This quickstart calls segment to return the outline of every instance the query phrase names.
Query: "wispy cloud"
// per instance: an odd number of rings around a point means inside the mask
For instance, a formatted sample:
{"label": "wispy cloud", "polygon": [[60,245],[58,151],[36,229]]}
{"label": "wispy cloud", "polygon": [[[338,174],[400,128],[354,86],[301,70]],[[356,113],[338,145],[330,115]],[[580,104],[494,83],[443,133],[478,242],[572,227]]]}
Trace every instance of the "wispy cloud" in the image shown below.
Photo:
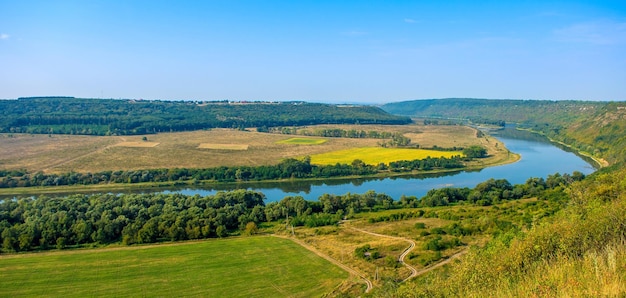
{"label": "wispy cloud", "polygon": [[0,36],[0,40],[5,40],[10,38],[10,35],[3,33],[1,33]]}
{"label": "wispy cloud", "polygon": [[585,43],[599,45],[609,45],[626,43],[626,23],[622,22],[606,21],[599,21],[595,22],[590,22],[574,24],[567,27],[561,28],[553,31],[556,40],[563,42],[570,42]]}
{"label": "wispy cloud", "polygon": [[413,19],[409,18],[405,18],[404,21],[406,23],[416,23],[417,21]]}

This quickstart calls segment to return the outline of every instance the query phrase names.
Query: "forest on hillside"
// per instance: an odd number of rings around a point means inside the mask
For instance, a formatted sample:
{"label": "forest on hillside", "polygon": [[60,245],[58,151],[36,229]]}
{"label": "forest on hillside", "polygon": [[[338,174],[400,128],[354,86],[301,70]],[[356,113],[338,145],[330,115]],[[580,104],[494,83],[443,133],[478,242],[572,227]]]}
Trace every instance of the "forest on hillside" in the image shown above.
{"label": "forest on hillside", "polygon": [[523,100],[495,99],[447,98],[445,99],[432,99],[407,101],[385,104],[381,108],[389,113],[417,118],[436,118],[464,120],[482,124],[503,124],[507,123],[524,124],[555,124],[562,125],[583,117],[593,115],[599,109],[607,104],[606,102],[574,101]]}
{"label": "forest on hillside", "polygon": [[336,105],[316,103],[296,102],[240,102],[218,101],[163,101],[99,99],[64,97],[36,97],[13,100],[0,100],[0,132],[7,133],[71,134],[94,135],[130,135],[218,128],[270,127],[283,126],[296,126],[322,124],[406,124],[411,122],[409,117],[392,115],[376,107],[370,106]]}
{"label": "forest on hillside", "polygon": [[626,103],[622,102],[559,101],[533,100],[496,100],[456,98],[442,99],[416,100],[386,104],[380,107],[390,113],[418,118],[426,118],[425,123],[430,123],[435,119],[452,119],[464,123],[505,125],[513,124],[520,128],[527,129],[544,135],[556,142],[560,142],[571,147],[581,153],[604,159],[610,164],[618,163],[626,160]]}

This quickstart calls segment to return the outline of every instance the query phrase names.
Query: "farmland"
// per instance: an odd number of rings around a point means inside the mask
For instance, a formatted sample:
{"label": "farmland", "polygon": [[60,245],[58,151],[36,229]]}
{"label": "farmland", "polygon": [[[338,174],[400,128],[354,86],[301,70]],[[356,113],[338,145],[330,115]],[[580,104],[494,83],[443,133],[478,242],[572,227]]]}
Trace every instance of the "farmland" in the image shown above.
{"label": "farmland", "polygon": [[375,165],[381,163],[387,164],[394,161],[422,159],[429,157],[435,158],[442,157],[449,158],[456,155],[462,155],[461,151],[441,151],[418,149],[386,148],[375,147],[365,147],[335,151],[326,153],[316,154],[311,156],[311,163],[315,164],[328,165],[339,163],[348,164],[357,159],[361,160],[366,164]]}
{"label": "farmland", "polygon": [[[227,129],[215,129],[204,131],[165,133],[145,136],[88,136],[56,135],[0,134],[0,169],[25,169],[31,172],[41,171],[47,173],[88,172],[92,173],[110,170],[133,170],[167,168],[206,168],[224,166],[254,166],[276,164],[286,158],[297,158],[335,151],[378,146],[380,139],[360,138],[309,138]],[[478,138],[474,129],[457,126],[438,126],[406,125],[396,126],[364,125],[358,126],[344,125],[326,126],[319,127],[339,127],[345,129],[359,128],[364,130],[393,131],[400,132],[422,147],[462,147],[472,145],[480,145],[486,147],[491,157],[481,161],[483,166],[503,161],[507,156],[507,152],[496,139],[489,137]]]}
{"label": "farmland", "polygon": [[349,277],[347,273],[288,240],[272,237],[261,236],[231,239],[132,247],[82,250],[2,256],[0,262],[2,296],[53,296],[76,297],[96,296],[105,297],[187,296],[240,297],[305,297],[318,296],[331,291]]}
{"label": "farmland", "polygon": [[282,140],[277,142],[278,144],[282,144],[303,145],[317,145],[322,144],[326,142],[326,140],[324,139],[314,138],[316,139],[310,138],[288,138],[290,139]]}

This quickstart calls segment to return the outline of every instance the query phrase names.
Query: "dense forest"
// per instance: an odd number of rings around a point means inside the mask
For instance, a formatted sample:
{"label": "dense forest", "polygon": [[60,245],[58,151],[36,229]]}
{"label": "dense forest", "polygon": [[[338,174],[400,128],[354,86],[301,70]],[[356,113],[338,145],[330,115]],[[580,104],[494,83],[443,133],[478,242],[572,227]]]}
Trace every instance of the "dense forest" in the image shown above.
{"label": "dense forest", "polygon": [[408,117],[391,115],[376,107],[370,106],[337,105],[299,102],[278,102],[180,101],[125,100],[58,97],[36,97],[34,98],[20,98],[16,100],[0,100],[0,132],[9,133],[75,134],[92,135],[130,135],[180,131],[188,131],[215,128],[229,128],[295,126],[322,124],[406,124],[412,122]]}
{"label": "dense forest", "polygon": [[[253,191],[239,190],[219,193],[206,197],[177,194],[117,194],[72,195],[60,198],[41,197],[37,198],[31,197],[0,201],[0,241],[3,252],[26,251],[36,249],[64,248],[77,245],[118,243],[127,244],[223,237],[233,234],[254,233],[260,223],[289,219],[289,225],[313,227],[337,224],[341,220],[360,212],[384,210],[410,207],[415,208],[437,206],[460,203],[485,206],[503,201],[538,196],[546,200],[563,200],[563,188],[572,183],[583,179],[584,175],[576,173],[570,176],[556,174],[545,180],[541,178],[531,178],[525,184],[512,186],[507,180],[488,180],[471,189],[447,188],[430,192],[422,198],[404,197],[396,201],[387,195],[370,191],[363,194],[323,195],[316,201],[307,201],[300,197],[285,197],[281,201],[264,204],[265,194]],[[435,215],[416,210],[402,215],[402,219]],[[384,216],[374,219],[380,221],[399,220],[393,217]]]}

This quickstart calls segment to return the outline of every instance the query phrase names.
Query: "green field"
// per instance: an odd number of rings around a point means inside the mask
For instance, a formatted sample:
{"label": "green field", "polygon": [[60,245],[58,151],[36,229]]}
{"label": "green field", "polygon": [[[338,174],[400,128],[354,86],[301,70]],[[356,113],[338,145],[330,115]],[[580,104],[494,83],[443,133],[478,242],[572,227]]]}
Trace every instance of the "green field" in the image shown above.
{"label": "green field", "polygon": [[185,296],[226,297],[303,297],[320,296],[331,291],[348,277],[347,273],[289,240],[271,237],[248,237],[185,243],[121,248],[67,251],[4,256],[0,257],[0,286],[3,297],[40,296],[87,297],[91,296],[108,297],[150,297],[154,296],[175,297]]}
{"label": "green field", "polygon": [[358,148],[334,151],[326,153],[311,155],[311,163],[321,165],[333,165],[337,163],[344,164],[350,164],[356,159],[362,160],[365,164],[376,165],[380,163],[388,164],[390,162],[404,160],[410,160],[423,159],[429,156],[433,158],[438,157],[444,157],[448,158],[457,155],[462,155],[461,151],[440,151],[420,149],[390,148],[374,147],[364,147]]}
{"label": "green field", "polygon": [[327,140],[323,139],[305,138],[289,138],[291,139],[282,140],[275,143],[280,144],[286,144],[305,145],[317,145],[325,143]]}

